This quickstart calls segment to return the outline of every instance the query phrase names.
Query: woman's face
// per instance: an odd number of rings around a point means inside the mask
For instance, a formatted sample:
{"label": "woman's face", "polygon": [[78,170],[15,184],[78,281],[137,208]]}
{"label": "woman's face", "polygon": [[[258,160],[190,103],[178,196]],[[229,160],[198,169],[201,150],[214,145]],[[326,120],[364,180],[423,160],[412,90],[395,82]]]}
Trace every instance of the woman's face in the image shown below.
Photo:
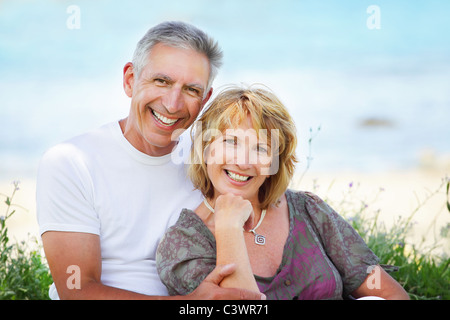
{"label": "woman's face", "polygon": [[217,136],[205,151],[205,157],[208,176],[214,188],[214,198],[217,198],[219,195],[229,193],[240,196],[254,203],[258,203],[258,191],[268,176],[267,174],[272,160],[271,158],[270,145],[265,134],[258,135],[252,125],[250,116],[244,121],[236,128],[227,129],[222,135]]}

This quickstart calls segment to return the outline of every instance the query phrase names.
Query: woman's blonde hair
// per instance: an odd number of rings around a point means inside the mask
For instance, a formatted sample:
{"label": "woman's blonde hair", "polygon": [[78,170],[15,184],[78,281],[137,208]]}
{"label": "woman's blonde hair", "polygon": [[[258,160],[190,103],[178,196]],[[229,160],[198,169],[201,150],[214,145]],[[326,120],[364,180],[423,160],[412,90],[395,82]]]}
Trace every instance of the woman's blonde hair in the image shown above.
{"label": "woman's blonde hair", "polygon": [[[205,197],[210,198],[214,196],[214,189],[207,173],[207,165],[204,158],[205,150],[214,140],[214,133],[223,133],[228,129],[237,127],[250,116],[253,126],[258,134],[262,128],[267,135],[267,139],[277,146],[271,145],[272,157],[278,157],[278,170],[268,177],[260,188],[258,196],[262,209],[267,209],[271,204],[276,204],[287,188],[294,173],[296,160],[295,152],[297,143],[295,123],[283,104],[270,90],[260,85],[253,85],[248,87],[230,86],[220,92],[193,127],[191,134],[193,142],[190,158],[190,165],[188,169],[188,175],[196,189],[200,190]],[[277,133],[277,139],[272,138],[273,131]]]}

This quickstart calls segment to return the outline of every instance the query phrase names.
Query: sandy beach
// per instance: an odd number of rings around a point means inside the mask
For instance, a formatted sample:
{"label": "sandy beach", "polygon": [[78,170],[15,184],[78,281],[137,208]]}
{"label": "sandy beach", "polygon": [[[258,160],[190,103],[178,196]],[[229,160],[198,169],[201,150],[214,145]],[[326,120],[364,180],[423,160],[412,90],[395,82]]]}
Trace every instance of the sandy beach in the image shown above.
{"label": "sandy beach", "polygon": [[[423,168],[402,172],[366,173],[351,172],[321,173],[307,172],[300,181],[298,174],[292,185],[292,189],[312,191],[323,198],[328,200],[332,206],[342,207],[342,201],[367,204],[367,213],[374,214],[380,210],[379,222],[389,226],[396,222],[399,217],[409,217],[416,208],[420,207],[413,217],[413,231],[409,238],[410,243],[419,244],[425,239],[425,243],[434,243],[436,238],[440,238],[441,227],[450,226],[450,213],[446,208],[446,200],[445,187],[442,181],[450,172],[449,168]],[[21,182],[13,200],[16,212],[8,221],[10,238],[18,241],[27,240],[30,236],[39,238],[38,226],[36,216],[36,203],[35,199],[36,183],[32,178]],[[8,195],[12,193],[14,186],[11,181],[1,181],[0,186],[0,193]],[[450,254],[450,238],[441,239],[439,252]],[[5,214],[6,208],[3,198],[0,207],[0,217]]]}
{"label": "sandy beach", "polygon": [[400,219],[407,219],[413,214],[411,231],[407,238],[408,243],[413,244],[425,249],[435,244],[440,245],[434,252],[438,254],[445,253],[450,256],[450,237],[442,238],[441,233],[442,228],[450,228],[450,213],[446,207],[447,196],[445,186],[446,176],[450,170],[442,168],[429,169],[424,168],[400,172],[366,173],[345,172],[337,173],[306,173],[301,181],[297,180],[291,187],[295,189],[312,191],[324,199],[338,211],[343,207],[348,212],[338,212],[347,216],[352,216],[352,210],[357,211],[362,205],[366,207],[364,213],[370,215],[379,214],[379,223],[384,223],[388,229]]}
{"label": "sandy beach", "polygon": [[[8,233],[11,240],[21,241],[26,240],[30,237],[38,237],[39,233],[38,229],[38,225],[36,217],[36,201],[35,197],[36,189],[36,181],[32,179],[25,180],[21,180],[18,186],[19,188],[16,192],[12,201],[12,205],[10,212],[15,209],[15,213],[7,220]],[[5,196],[11,197],[14,187],[13,181],[0,181],[0,192],[1,196],[0,211],[0,216],[4,216],[7,209],[5,202]]]}

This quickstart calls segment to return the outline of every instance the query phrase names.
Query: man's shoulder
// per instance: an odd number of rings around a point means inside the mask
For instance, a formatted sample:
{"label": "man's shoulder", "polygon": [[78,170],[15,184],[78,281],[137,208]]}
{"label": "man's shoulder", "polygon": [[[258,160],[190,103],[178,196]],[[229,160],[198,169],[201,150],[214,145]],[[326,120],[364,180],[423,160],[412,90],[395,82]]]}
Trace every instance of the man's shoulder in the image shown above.
{"label": "man's shoulder", "polygon": [[78,158],[84,158],[90,154],[97,151],[98,152],[100,147],[107,145],[107,140],[111,139],[112,135],[112,129],[115,123],[110,123],[73,137],[57,144],[49,148],[44,154],[41,161],[55,164],[65,159],[74,161]]}
{"label": "man's shoulder", "polygon": [[110,140],[112,138],[114,130],[119,126],[117,122],[112,122],[96,128],[92,129],[81,134],[73,137],[62,143],[67,144],[77,145],[81,146],[86,144],[90,145],[98,143],[102,143],[106,140]]}

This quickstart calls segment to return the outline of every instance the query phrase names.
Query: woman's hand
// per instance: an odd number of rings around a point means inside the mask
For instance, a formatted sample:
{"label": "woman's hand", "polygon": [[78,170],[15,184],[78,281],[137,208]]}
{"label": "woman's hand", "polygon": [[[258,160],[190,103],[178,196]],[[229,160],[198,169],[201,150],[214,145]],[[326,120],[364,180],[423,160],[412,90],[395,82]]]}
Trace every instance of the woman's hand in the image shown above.
{"label": "woman's hand", "polygon": [[220,195],[216,200],[214,216],[216,245],[217,249],[217,265],[225,265],[231,263],[236,264],[236,271],[232,274],[224,278],[220,283],[221,288],[240,288],[256,292],[260,292],[253,274],[246,246],[243,229],[244,225],[251,215],[253,208],[251,202],[240,197],[230,194]]}
{"label": "woman's hand", "polygon": [[253,212],[253,208],[249,200],[245,200],[240,196],[236,196],[232,194],[224,194],[226,195],[221,195],[216,199],[215,206],[214,220],[215,222],[215,228],[237,228],[241,230]]}

